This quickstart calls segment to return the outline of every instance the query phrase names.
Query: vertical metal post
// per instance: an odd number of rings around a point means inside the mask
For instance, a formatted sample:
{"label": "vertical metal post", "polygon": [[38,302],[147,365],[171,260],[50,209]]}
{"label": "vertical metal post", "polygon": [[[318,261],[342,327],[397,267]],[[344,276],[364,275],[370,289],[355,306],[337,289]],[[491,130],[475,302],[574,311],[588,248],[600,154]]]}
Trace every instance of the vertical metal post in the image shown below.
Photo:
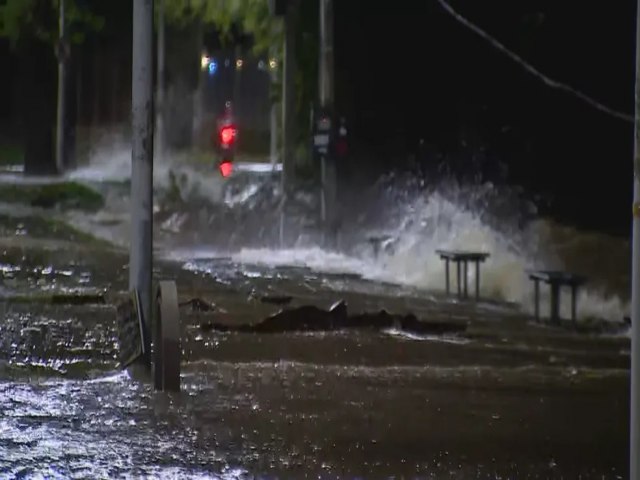
{"label": "vertical metal post", "polygon": [[58,71],[57,106],[56,141],[56,169],[58,173],[64,172],[65,162],[64,158],[65,152],[65,147],[64,143],[65,137],[66,76],[67,52],[66,46],[65,15],[65,0],[59,0],[59,27],[58,50]]}
{"label": "vertical metal post", "polygon": [[147,332],[149,332],[152,308],[152,241],[153,221],[152,215],[153,199],[153,101],[152,97],[153,77],[152,53],[153,49],[153,0],[133,0],[133,50],[132,79],[132,167],[131,190],[131,227],[129,273],[129,285],[131,290],[135,289],[139,292],[143,319]]}
{"label": "vertical metal post", "polygon": [[158,12],[157,49],[157,67],[156,102],[155,106],[156,112],[156,131],[155,135],[156,141],[156,156],[161,161],[164,154],[164,113],[165,81],[164,77],[165,73],[165,27],[164,4],[164,0],[156,0]]}
{"label": "vertical metal post", "polygon": [[232,97],[233,103],[234,115],[237,116],[240,110],[239,106],[241,101],[240,99],[242,71],[245,65],[239,66],[238,61],[239,60],[243,61],[242,56],[242,50],[240,46],[236,45],[234,49],[233,80],[233,88]]}
{"label": "vertical metal post", "polygon": [[270,108],[270,162],[274,170],[277,163],[278,154],[277,156],[277,104],[273,101]]}
{"label": "vertical metal post", "polygon": [[[334,103],[334,80],[333,76],[334,70],[333,45],[333,0],[320,0],[320,54],[319,77],[320,103],[321,107],[331,112],[332,116],[332,124],[335,119],[333,115]],[[329,157],[330,153],[321,157],[321,215],[325,230],[325,235],[329,234],[329,238],[325,237],[325,241],[330,239],[332,246],[336,243],[335,233],[337,189],[336,165]]]}
{"label": "vertical metal post", "polygon": [[634,165],[632,251],[631,318],[631,367],[630,430],[630,480],[640,480],[640,0],[638,0],[636,16],[636,59],[634,145]]}

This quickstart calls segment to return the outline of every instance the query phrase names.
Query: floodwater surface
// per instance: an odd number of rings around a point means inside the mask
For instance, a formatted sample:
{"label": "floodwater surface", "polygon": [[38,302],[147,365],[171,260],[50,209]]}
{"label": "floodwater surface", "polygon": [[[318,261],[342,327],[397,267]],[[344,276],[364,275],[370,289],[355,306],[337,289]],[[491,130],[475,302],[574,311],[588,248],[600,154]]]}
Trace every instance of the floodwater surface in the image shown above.
{"label": "floodwater surface", "polygon": [[[305,269],[244,266],[228,260],[208,260],[189,264],[161,263],[157,275],[178,279],[181,300],[196,296],[217,305],[213,314],[182,311],[183,347],[182,392],[174,394],[154,392],[146,380],[118,371],[114,308],[110,305],[74,306],[4,302],[0,334],[2,349],[0,392],[0,478],[522,478],[626,478],[628,451],[628,387],[629,343],[626,335],[588,335],[534,324],[513,305],[491,302],[465,303],[410,288],[370,282],[351,276],[322,274]],[[255,323],[281,308],[259,301],[264,294],[293,296],[292,306],[311,303],[327,309],[335,300],[345,299],[350,312],[374,311],[411,312],[424,319],[468,323],[467,331],[456,335],[420,336],[393,329],[259,334],[213,332],[200,327],[207,318],[220,318],[229,323]],[[115,256],[108,262],[77,262],[93,287],[124,288],[125,279]],[[31,278],[13,271],[17,288]]]}

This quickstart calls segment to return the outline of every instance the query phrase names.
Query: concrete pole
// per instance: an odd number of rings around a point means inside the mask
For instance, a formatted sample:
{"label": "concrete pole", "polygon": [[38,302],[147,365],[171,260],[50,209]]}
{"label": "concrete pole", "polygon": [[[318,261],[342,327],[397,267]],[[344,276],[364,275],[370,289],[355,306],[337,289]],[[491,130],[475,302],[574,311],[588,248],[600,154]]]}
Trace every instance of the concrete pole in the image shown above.
{"label": "concrete pole", "polygon": [[129,275],[129,288],[138,290],[140,296],[142,313],[146,331],[149,332],[152,312],[152,241],[153,223],[152,211],[153,205],[153,100],[152,96],[153,80],[153,0],[133,0],[133,53],[132,76],[132,167],[131,190],[131,225]]}
{"label": "concrete pole", "polygon": [[58,50],[58,71],[57,106],[56,137],[56,169],[58,173],[63,173],[65,166],[65,131],[66,77],[67,51],[66,47],[65,16],[65,0],[59,0],[59,27]]}
{"label": "concrete pole", "polygon": [[[336,121],[333,116],[334,102],[334,75],[333,30],[333,0],[320,0],[320,55],[319,76],[320,104],[323,109],[328,109],[332,114],[332,121]],[[330,154],[321,158],[321,214],[327,246],[336,247],[337,184],[337,175],[335,162],[328,158]]]}
{"label": "concrete pole", "polygon": [[632,329],[631,342],[631,378],[630,419],[630,480],[640,480],[640,0],[638,0],[636,16],[636,68],[635,91],[634,152],[633,216],[632,243],[632,290],[631,295],[632,299],[631,314]]}
{"label": "concrete pole", "polygon": [[158,17],[157,46],[157,66],[156,105],[156,157],[161,161],[163,160],[164,150],[164,120],[165,72],[165,25],[164,6],[165,0],[157,0]]}

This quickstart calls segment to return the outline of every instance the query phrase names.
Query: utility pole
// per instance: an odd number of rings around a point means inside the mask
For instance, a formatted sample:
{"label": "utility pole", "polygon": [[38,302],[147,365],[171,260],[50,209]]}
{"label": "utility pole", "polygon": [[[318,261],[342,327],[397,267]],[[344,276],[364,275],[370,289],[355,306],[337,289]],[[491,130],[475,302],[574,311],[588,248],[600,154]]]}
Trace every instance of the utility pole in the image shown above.
{"label": "utility pole", "polygon": [[65,129],[66,85],[66,69],[68,57],[68,48],[66,43],[65,12],[65,0],[59,0],[59,19],[58,56],[57,116],[56,131],[56,169],[58,173],[63,173],[65,166]]}
{"label": "utility pole", "polygon": [[158,15],[157,48],[157,74],[156,109],[156,155],[159,160],[163,160],[164,150],[164,110],[165,104],[164,100],[165,94],[165,23],[164,6],[165,0],[157,0]]}
{"label": "utility pole", "polygon": [[276,82],[277,74],[277,65],[274,53],[273,47],[270,51],[271,55],[268,61],[268,67],[270,84],[269,87],[270,109],[270,162],[274,170],[277,162],[277,135],[278,131],[277,126],[277,103],[275,100],[273,93],[273,86]]}
{"label": "utility pole", "polygon": [[284,5],[284,27],[285,31],[284,46],[282,93],[282,158],[281,188],[282,196],[280,206],[280,218],[279,233],[280,247],[284,246],[285,235],[287,195],[291,188],[291,184],[294,177],[295,159],[294,153],[295,137],[295,83],[296,61],[295,50],[296,24],[298,16],[299,0],[287,0]]}
{"label": "utility pole", "polygon": [[146,331],[149,332],[152,312],[152,247],[153,219],[152,215],[153,199],[153,132],[154,124],[152,91],[153,85],[153,0],[133,0],[132,118],[132,159],[131,196],[131,226],[129,272],[129,289],[139,291],[142,316]]}
{"label": "utility pole", "polygon": [[234,115],[237,115],[239,111],[242,71],[244,67],[244,60],[242,57],[242,49],[240,45],[236,45],[234,48],[233,81],[232,95],[232,99],[233,105]]}
{"label": "utility pole", "polygon": [[636,62],[634,128],[634,168],[633,201],[632,256],[631,329],[631,368],[630,429],[630,480],[640,480],[640,0],[638,0],[636,16]]}
{"label": "utility pole", "polygon": [[[320,0],[320,58],[319,73],[320,105],[323,110],[328,111],[333,124],[335,120],[334,111],[334,63],[333,40],[333,0]],[[325,235],[325,242],[329,241],[332,246],[336,247],[337,237],[337,175],[335,162],[331,157],[331,148],[328,153],[321,157],[321,214]]]}
{"label": "utility pole", "polygon": [[293,176],[294,164],[295,116],[295,75],[296,67],[295,46],[296,34],[295,36],[298,8],[298,0],[289,0],[286,9],[284,21],[285,34],[284,45],[283,85],[282,102],[283,107],[282,132],[283,137],[282,146],[282,161],[283,165],[282,172],[282,185],[283,193],[286,193],[287,189],[290,185]]}

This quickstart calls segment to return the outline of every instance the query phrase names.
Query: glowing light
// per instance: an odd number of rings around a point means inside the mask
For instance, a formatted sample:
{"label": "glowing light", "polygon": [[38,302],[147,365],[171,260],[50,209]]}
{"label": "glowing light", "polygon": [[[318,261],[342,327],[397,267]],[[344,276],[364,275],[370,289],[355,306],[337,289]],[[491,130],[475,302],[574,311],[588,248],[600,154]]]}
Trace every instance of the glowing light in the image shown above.
{"label": "glowing light", "polygon": [[211,61],[210,57],[207,55],[203,54],[201,58],[201,66],[202,70],[206,70],[209,66]]}
{"label": "glowing light", "polygon": [[223,160],[219,165],[219,170],[222,176],[222,177],[226,178],[228,177],[232,174],[233,168],[233,164],[231,161],[227,160]]}
{"label": "glowing light", "polygon": [[221,129],[220,134],[220,138],[223,145],[228,145],[232,144],[235,140],[236,135],[236,131],[235,127],[231,126],[226,126]]}
{"label": "glowing light", "polygon": [[237,59],[236,62],[236,67],[237,69],[241,69],[243,66],[243,60],[241,59]]}
{"label": "glowing light", "polygon": [[258,63],[258,67],[260,70],[264,70],[265,66],[265,62],[262,60],[261,59]]}
{"label": "glowing light", "polygon": [[277,63],[276,59],[273,58],[269,60],[269,66],[272,70],[273,69],[277,68]]}
{"label": "glowing light", "polygon": [[213,59],[211,59],[209,64],[208,67],[208,71],[210,75],[212,75],[216,73],[217,69],[217,62]]}

